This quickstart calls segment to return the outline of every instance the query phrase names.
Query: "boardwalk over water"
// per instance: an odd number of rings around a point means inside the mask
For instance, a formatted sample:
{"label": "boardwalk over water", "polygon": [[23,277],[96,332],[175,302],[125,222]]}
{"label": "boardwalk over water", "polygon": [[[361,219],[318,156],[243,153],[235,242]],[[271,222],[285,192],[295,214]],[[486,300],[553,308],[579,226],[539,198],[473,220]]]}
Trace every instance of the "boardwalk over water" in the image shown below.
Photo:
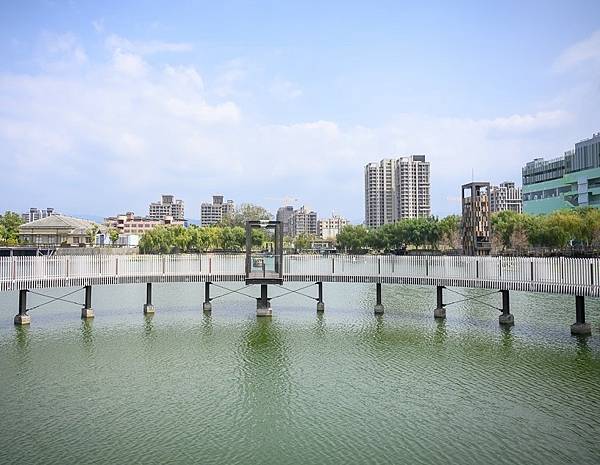
{"label": "boardwalk over water", "polygon": [[[600,259],[557,257],[553,258],[505,257],[337,255],[333,256],[306,255],[285,255],[283,265],[283,282],[312,282],[381,283],[462,287],[551,293],[596,297],[600,296]],[[0,291],[15,291],[26,289],[134,283],[245,281],[244,255],[212,254],[196,255],[108,255],[74,256],[12,257],[0,258]]]}

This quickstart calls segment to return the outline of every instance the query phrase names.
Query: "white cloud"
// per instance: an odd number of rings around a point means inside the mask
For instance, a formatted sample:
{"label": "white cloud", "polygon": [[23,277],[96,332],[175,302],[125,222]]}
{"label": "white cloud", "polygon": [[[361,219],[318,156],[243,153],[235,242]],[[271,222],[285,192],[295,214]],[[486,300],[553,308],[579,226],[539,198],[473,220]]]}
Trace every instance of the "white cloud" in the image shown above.
{"label": "white cloud", "polygon": [[235,59],[229,61],[223,66],[215,80],[213,88],[213,92],[216,96],[221,98],[233,96],[237,94],[236,89],[236,85],[242,81],[243,81],[247,74],[246,66],[241,59]]}
{"label": "white cloud", "polygon": [[49,70],[57,70],[81,66],[88,62],[88,57],[83,47],[75,36],[71,33],[58,34],[46,32],[42,36],[38,53],[38,61],[41,66]]}
{"label": "white cloud", "polygon": [[584,40],[576,43],[568,48],[559,56],[554,65],[555,70],[560,71],[567,71],[585,63],[591,63],[600,64],[600,30],[597,30]]}
{"label": "white cloud", "polygon": [[278,77],[273,80],[270,88],[270,92],[273,96],[279,100],[284,101],[289,101],[297,98],[302,95],[302,90],[295,84],[287,80]]}
{"label": "white cloud", "polygon": [[188,52],[194,49],[192,45],[193,44],[181,42],[168,42],[155,40],[147,41],[131,41],[115,34],[111,34],[106,39],[105,43],[108,48],[113,51],[118,50],[140,55],[149,55],[157,53],[173,53]]}
{"label": "white cloud", "polygon": [[95,20],[92,21],[92,25],[94,29],[97,33],[103,33],[105,29],[104,26],[104,19],[102,18]]}
{"label": "white cloud", "polygon": [[[144,49],[125,40],[114,41],[110,61],[67,70],[45,69],[37,75],[0,74],[0,139],[2,167],[15,175],[0,188],[0,194],[13,193],[22,177],[32,189],[46,190],[44,180],[51,179],[65,202],[80,202],[88,210],[118,214],[114,209],[135,207],[126,203],[135,195],[143,196],[146,203],[160,191],[172,191],[186,200],[190,218],[198,217],[199,202],[218,190],[241,202],[280,197],[289,191],[325,213],[334,209],[355,219],[362,218],[364,164],[385,157],[424,153],[432,163],[433,210],[438,213],[455,212],[459,185],[471,179],[472,167],[477,178],[498,182],[508,178],[519,182],[521,164],[534,155],[559,155],[563,147],[557,144],[557,129],[577,121],[577,116],[564,110],[566,103],[539,111],[488,118],[455,118],[402,114],[380,127],[345,126],[333,121],[316,119],[288,124],[268,124],[252,120],[232,97],[236,95],[235,85],[245,78],[246,67],[240,59],[226,64],[215,82],[204,81],[201,71],[192,65],[157,64],[144,60]],[[75,55],[81,47],[73,35],[57,39],[47,53],[48,57]],[[294,86],[283,85],[284,90],[294,95]],[[80,179],[86,189],[74,183]]]}

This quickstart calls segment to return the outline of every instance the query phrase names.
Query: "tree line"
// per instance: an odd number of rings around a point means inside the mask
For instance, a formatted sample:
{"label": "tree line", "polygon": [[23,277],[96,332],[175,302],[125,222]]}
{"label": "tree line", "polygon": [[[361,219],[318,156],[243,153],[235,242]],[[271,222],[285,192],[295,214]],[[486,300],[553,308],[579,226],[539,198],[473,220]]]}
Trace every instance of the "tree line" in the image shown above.
{"label": "tree line", "polygon": [[460,217],[453,214],[440,220],[436,217],[409,219],[383,225],[378,228],[369,229],[362,225],[346,225],[337,236],[337,243],[338,249],[350,253],[364,253],[368,251],[373,251],[385,253],[397,253],[411,246],[417,249],[424,247],[437,250],[441,244],[448,248],[458,248],[460,243]]}
{"label": "tree line", "polygon": [[[494,253],[510,251],[524,253],[536,248],[565,249],[569,247],[600,247],[600,210],[592,207],[582,207],[570,210],[560,210],[546,215],[536,215],[506,211],[491,214],[491,240]],[[393,253],[412,247],[416,249],[427,248],[432,250],[447,249],[461,249],[461,218],[455,214],[441,219],[434,217],[402,220],[397,222],[384,225],[378,228],[369,229],[361,225],[344,227],[337,237],[338,248],[349,253],[365,253],[369,251],[387,253]]]}
{"label": "tree line", "polygon": [[[245,250],[246,244],[245,229],[240,226],[226,226],[200,227],[193,225],[187,228],[180,226],[158,226],[144,233],[139,242],[140,253],[158,254],[181,253],[199,253],[209,251],[219,251],[238,252]],[[267,232],[262,229],[252,229],[252,246],[258,248],[263,248],[271,239]]]}
{"label": "tree line", "polygon": [[505,211],[492,215],[491,222],[494,246],[501,251],[508,250],[522,252],[531,247],[538,247],[560,249],[573,246],[586,247],[600,247],[600,210],[592,207],[580,207],[572,210],[560,210],[544,215],[535,215]]}

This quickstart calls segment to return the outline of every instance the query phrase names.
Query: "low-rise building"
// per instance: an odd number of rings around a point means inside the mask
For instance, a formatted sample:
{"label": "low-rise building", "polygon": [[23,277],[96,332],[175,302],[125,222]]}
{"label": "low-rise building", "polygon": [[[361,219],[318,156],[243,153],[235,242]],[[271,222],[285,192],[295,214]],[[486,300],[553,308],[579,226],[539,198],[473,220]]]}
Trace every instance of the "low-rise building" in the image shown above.
{"label": "low-rise building", "polygon": [[77,246],[94,245],[96,240],[90,236],[90,231],[94,230],[98,233],[106,233],[107,229],[105,226],[99,224],[88,220],[66,216],[64,215],[54,214],[43,218],[23,224],[19,228],[19,235],[22,242],[40,247]]}
{"label": "low-rise building", "polygon": [[166,226],[177,225],[184,226],[185,222],[182,220],[176,220],[170,216],[163,216],[163,218],[159,220],[148,217],[137,216],[132,212],[127,212],[127,213],[111,217],[104,218],[104,223],[107,227],[116,229],[120,235],[131,235],[129,234],[141,235],[157,226]]}
{"label": "low-rise building", "polygon": [[335,240],[337,236],[343,227],[349,224],[348,220],[338,215],[332,215],[331,218],[322,219],[318,221],[318,234],[323,240],[327,241],[331,241]]}

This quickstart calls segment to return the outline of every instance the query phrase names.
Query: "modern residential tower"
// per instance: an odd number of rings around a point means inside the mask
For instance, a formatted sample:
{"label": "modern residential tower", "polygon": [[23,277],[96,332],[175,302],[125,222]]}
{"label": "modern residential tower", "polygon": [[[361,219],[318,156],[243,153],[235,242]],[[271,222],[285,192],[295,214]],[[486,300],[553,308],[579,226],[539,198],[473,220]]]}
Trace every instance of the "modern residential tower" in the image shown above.
{"label": "modern residential tower", "polygon": [[426,160],[424,155],[413,155],[396,159],[384,159],[377,163],[370,163],[365,166],[365,223],[367,227],[376,227],[402,219],[428,217],[431,213],[430,198],[430,164]]}

